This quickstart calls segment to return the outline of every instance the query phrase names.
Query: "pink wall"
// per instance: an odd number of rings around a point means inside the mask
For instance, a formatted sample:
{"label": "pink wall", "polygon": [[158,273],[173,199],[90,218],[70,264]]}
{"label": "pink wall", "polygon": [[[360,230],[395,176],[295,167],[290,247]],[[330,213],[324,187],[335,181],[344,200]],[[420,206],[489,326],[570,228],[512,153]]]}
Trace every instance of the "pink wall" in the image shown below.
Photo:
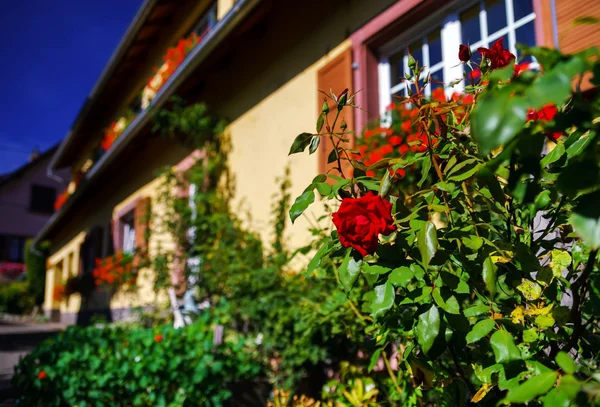
{"label": "pink wall", "polygon": [[[39,232],[51,215],[33,213],[29,211],[30,203],[31,185],[34,184],[56,188],[57,194],[63,191],[66,186],[46,176],[46,169],[51,157],[44,157],[33,166],[15,178],[0,186],[0,234],[5,234],[28,237],[33,237]],[[70,177],[68,170],[62,170],[57,174],[67,182]]]}

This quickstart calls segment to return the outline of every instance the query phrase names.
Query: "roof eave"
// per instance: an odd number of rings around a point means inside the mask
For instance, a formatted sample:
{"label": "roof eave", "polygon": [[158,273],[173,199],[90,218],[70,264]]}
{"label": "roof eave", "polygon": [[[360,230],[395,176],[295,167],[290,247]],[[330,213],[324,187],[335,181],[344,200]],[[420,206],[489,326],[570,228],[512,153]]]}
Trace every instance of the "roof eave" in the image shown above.
{"label": "roof eave", "polygon": [[158,92],[149,107],[136,117],[109,149],[84,177],[79,187],[59,211],[55,212],[35,238],[33,244],[43,241],[74,204],[79,197],[83,195],[91,183],[115,158],[134,138],[139,131],[146,125],[153,115],[169,98],[193,70],[197,68],[206,58],[227,36],[239,23],[262,0],[240,0],[234,4],[231,9],[190,53],[180,67],[167,81]]}
{"label": "roof eave", "polygon": [[106,86],[111,76],[128,50],[149,14],[159,0],[145,0],[135,16],[101,74],[84,103],[66,136],[61,143],[57,151],[53,156],[48,166],[48,171],[50,175],[57,169],[61,159],[67,147],[71,142],[74,136],[77,132],[81,124],[90,112],[97,93]]}

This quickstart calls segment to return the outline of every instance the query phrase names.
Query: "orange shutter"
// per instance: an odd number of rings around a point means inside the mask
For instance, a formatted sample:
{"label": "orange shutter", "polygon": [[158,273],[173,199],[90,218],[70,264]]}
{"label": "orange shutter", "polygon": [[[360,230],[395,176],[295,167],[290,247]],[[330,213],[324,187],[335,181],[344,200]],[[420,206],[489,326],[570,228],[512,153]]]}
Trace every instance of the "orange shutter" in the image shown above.
{"label": "orange shutter", "polygon": [[[330,62],[324,67],[318,71],[318,79],[317,83],[318,89],[330,94],[330,88],[334,94],[339,95],[344,89],[349,88],[349,93],[353,93],[352,79],[353,75],[352,70],[352,50],[350,48]],[[322,138],[319,148],[319,173],[325,173],[333,167],[335,167],[334,163],[327,163],[328,157],[333,148],[332,142],[327,138]],[[354,131],[354,108],[346,107],[342,111],[335,127],[334,132],[341,132],[340,125],[343,118],[347,125],[346,131]],[[331,98],[327,98],[329,109],[328,121],[332,124],[337,112],[337,107],[335,103]],[[320,114],[322,105],[325,100],[325,96],[319,92],[318,99],[318,114]],[[346,148],[353,148],[354,144],[354,135],[346,137],[350,139],[350,143],[344,143]],[[350,166],[346,163],[342,167],[346,176],[350,176],[349,170]],[[337,170],[331,170],[329,173],[340,176]]]}
{"label": "orange shutter", "polygon": [[148,243],[148,232],[150,209],[150,198],[146,197],[137,200],[135,204],[134,213],[134,217],[136,248],[140,249],[143,253],[146,251]]}

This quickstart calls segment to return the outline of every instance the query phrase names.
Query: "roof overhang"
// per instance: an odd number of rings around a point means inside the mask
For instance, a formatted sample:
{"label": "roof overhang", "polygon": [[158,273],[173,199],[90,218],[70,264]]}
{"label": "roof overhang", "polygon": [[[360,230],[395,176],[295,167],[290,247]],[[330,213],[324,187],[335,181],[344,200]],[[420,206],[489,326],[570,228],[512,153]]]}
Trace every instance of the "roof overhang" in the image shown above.
{"label": "roof overhang", "polygon": [[[82,179],[79,186],[59,211],[52,216],[35,238],[33,246],[46,239],[56,228],[72,206],[84,195],[94,182],[115,160],[119,153],[129,146],[144,127],[148,125],[153,116],[177,90],[193,71],[199,67],[227,37],[262,0],[238,0],[229,11],[191,52],[178,69],[159,90],[149,107],[140,113],[129,125],[121,135],[117,138],[112,146]],[[140,12],[150,4],[158,0],[147,0]],[[56,157],[60,154],[60,149],[55,156]],[[62,146],[69,140],[65,140]]]}

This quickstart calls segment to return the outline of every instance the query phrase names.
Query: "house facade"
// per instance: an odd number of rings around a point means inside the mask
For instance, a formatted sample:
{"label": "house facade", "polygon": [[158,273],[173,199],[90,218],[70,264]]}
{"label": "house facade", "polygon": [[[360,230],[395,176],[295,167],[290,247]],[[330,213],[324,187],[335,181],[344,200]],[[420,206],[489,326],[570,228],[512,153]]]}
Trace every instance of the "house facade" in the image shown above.
{"label": "house facade", "polygon": [[[474,50],[503,37],[505,46],[520,57],[516,44],[555,46],[568,53],[600,43],[599,25],[572,25],[576,18],[585,16],[600,17],[600,1],[594,0],[582,8],[573,0],[382,0],[282,1],[260,0],[147,0],[141,7],[49,166],[52,172],[71,166],[74,189],[65,194],[60,207],[36,238],[51,241],[52,253],[48,261],[45,311],[69,323],[82,305],[76,295],[67,302],[54,299],[53,288],[75,274],[90,273],[96,259],[120,250],[127,251],[144,244],[150,253],[173,246],[173,240],[167,234],[153,233],[147,243],[141,237],[150,225],[141,221],[147,204],[159,212],[157,168],[185,166],[195,152],[151,133],[153,114],[164,106],[172,95],[205,102],[219,117],[227,119],[232,148],[229,159],[235,190],[235,206],[253,215],[250,227],[268,237],[271,197],[278,190],[276,180],[288,165],[291,171],[292,195],[297,196],[327,164],[327,143],[322,143],[318,154],[287,156],[293,137],[313,127],[324,100],[318,89],[339,93],[342,89],[359,90],[356,101],[364,110],[355,109],[344,118],[350,130],[361,131],[369,120],[379,118],[396,95],[406,94],[405,84],[401,80],[408,68],[407,49],[440,83],[449,84],[464,75],[457,53],[460,43],[469,43]],[[109,308],[115,319],[132,307],[149,305],[158,301],[148,282],[142,281],[137,295],[121,294],[96,299],[85,306]],[[299,218],[289,238],[289,246],[298,247],[308,239],[308,220]],[[446,92],[461,91],[460,82]]]}
{"label": "house facade", "polygon": [[58,192],[64,187],[61,183],[59,176],[70,176],[69,171],[64,169],[58,172],[57,177],[51,179],[46,173],[49,162],[58,147],[54,147],[40,154],[36,152],[32,153],[27,163],[9,173],[0,175],[0,281],[9,281],[25,271],[24,259],[25,243],[27,239],[34,238],[40,231],[54,212],[54,205]]}

